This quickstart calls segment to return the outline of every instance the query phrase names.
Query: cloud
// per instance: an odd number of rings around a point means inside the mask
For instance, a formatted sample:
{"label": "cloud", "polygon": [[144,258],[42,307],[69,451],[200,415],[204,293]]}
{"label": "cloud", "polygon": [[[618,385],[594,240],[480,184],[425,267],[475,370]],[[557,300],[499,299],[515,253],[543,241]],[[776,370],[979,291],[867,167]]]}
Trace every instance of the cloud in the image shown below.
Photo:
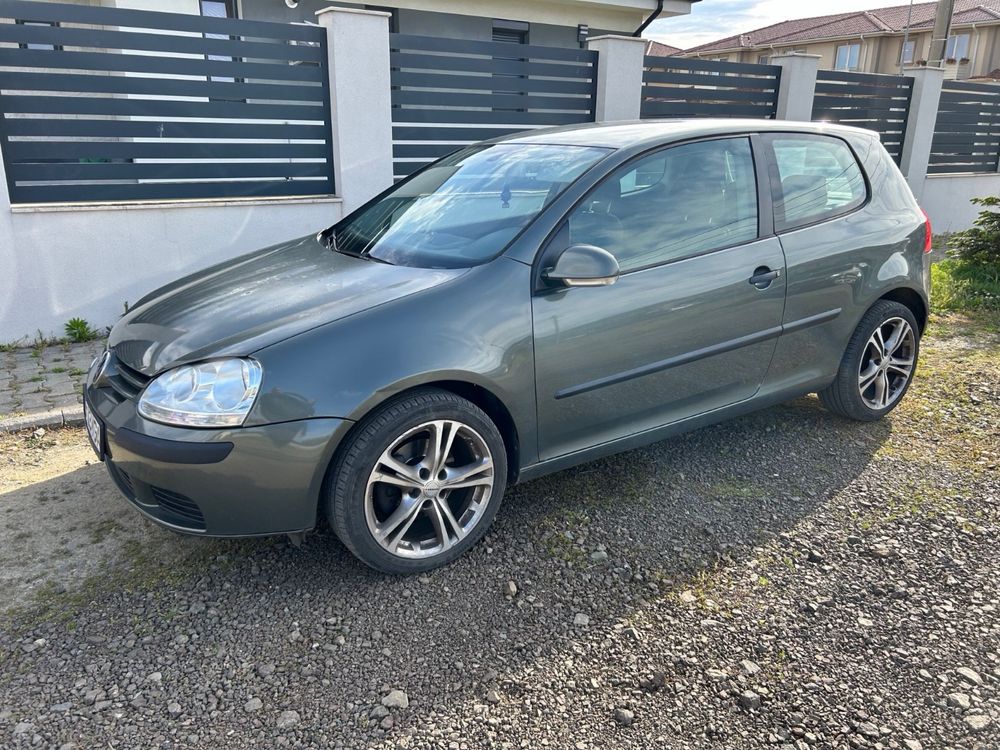
{"label": "cloud", "polygon": [[906,0],[815,0],[806,4],[801,0],[706,0],[693,4],[690,15],[659,19],[646,30],[646,36],[684,49],[787,20],[889,6]]}

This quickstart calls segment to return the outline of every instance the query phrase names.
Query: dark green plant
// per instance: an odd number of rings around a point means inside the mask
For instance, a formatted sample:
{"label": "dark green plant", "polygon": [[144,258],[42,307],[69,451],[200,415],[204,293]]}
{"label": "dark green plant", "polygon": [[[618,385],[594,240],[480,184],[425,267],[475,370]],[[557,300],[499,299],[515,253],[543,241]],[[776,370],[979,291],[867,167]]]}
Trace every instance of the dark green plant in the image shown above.
{"label": "dark green plant", "polygon": [[66,322],[64,328],[67,339],[75,343],[80,343],[90,341],[98,337],[98,332],[91,328],[90,324],[85,319],[79,318],[73,318]]}
{"label": "dark green plant", "polygon": [[948,255],[953,258],[975,264],[1000,268],[1000,211],[989,210],[1000,206],[1000,197],[989,196],[982,198],[973,198],[970,202],[986,208],[981,211],[972,228],[954,233],[948,244]]}

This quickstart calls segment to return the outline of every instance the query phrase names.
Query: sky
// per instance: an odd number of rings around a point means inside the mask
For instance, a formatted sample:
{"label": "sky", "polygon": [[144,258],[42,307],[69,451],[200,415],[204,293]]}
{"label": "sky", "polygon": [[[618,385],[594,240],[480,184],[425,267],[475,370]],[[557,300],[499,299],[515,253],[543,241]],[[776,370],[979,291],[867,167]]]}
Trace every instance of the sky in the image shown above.
{"label": "sky", "polygon": [[693,4],[691,14],[656,20],[643,35],[685,49],[701,44],[759,28],[786,20],[904,4],[907,0],[703,0]]}

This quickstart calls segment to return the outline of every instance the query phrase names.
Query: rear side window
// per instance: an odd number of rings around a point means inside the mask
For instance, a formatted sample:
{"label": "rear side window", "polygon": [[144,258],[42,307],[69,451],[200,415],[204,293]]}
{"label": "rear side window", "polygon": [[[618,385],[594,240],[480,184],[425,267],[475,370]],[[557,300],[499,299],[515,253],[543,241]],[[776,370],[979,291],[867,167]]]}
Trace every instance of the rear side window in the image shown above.
{"label": "rear side window", "polygon": [[844,141],[822,135],[774,135],[771,139],[777,170],[777,180],[772,179],[775,195],[775,225],[777,231],[785,231],[845,214],[863,204],[867,197],[865,179],[854,155]]}

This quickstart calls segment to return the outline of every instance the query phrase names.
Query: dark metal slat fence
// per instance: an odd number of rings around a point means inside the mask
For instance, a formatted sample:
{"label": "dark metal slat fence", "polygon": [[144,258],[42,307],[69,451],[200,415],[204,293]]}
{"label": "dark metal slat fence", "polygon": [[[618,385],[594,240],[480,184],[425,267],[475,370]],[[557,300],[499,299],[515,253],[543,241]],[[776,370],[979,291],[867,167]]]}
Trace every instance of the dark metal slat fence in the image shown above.
{"label": "dark metal slat fence", "polygon": [[942,90],[932,143],[928,174],[965,173],[990,173],[1000,170],[1000,89],[995,85],[945,81]]}
{"label": "dark metal slat fence", "polygon": [[0,143],[13,203],[35,203],[329,195],[333,193],[332,139],[325,30],[315,27],[161,12],[15,0],[0,0]]}
{"label": "dark metal slat fence", "polygon": [[394,34],[390,34],[394,173],[397,178],[405,177],[428,163],[470,143],[532,128],[594,121],[597,53],[587,50]]}
{"label": "dark metal slat fence", "polygon": [[689,58],[647,56],[644,61],[641,112],[641,118],[734,117],[774,118],[781,68],[777,66],[737,63]]}
{"label": "dark metal slat fence", "polygon": [[819,70],[813,104],[813,119],[860,127],[877,132],[883,144],[895,161],[900,162],[913,84],[912,77],[829,70]]}

